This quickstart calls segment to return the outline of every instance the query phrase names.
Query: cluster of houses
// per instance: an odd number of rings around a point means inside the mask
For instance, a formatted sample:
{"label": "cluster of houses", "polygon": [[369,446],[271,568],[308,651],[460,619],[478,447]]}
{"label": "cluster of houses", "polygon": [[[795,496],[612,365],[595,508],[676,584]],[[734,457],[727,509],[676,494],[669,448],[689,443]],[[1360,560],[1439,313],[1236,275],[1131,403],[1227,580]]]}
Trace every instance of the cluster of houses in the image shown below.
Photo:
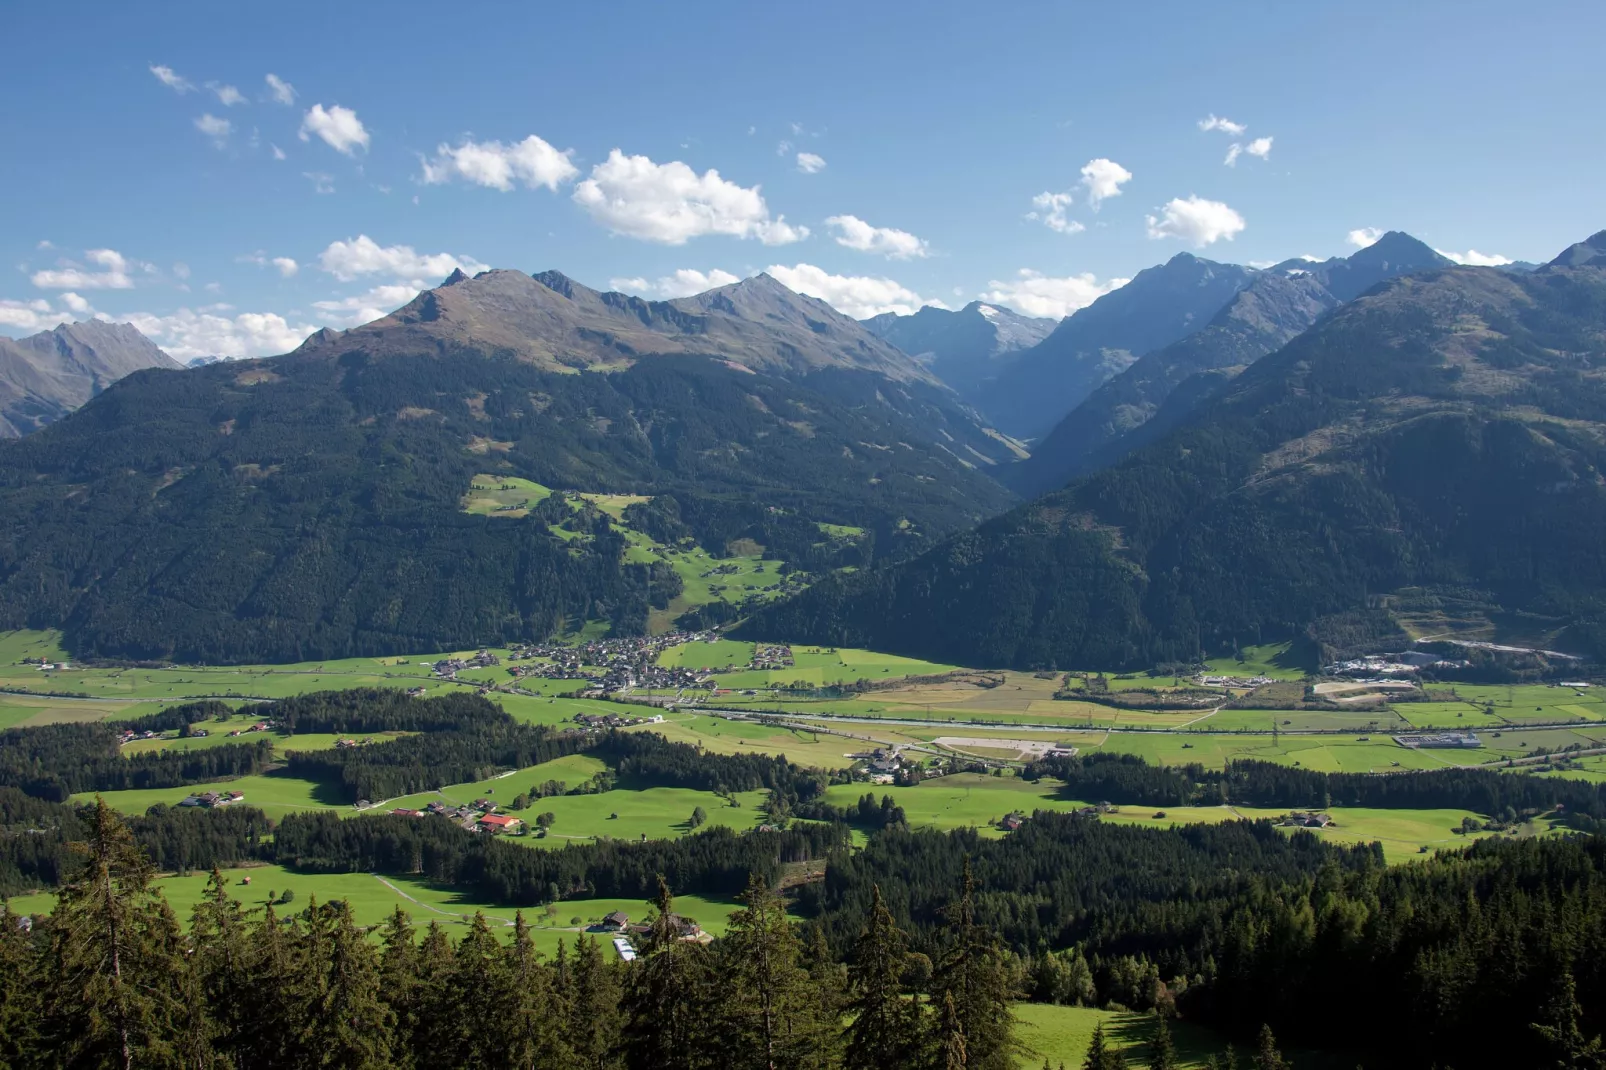
{"label": "cluster of houses", "polygon": [[1365,678],[1398,676],[1415,674],[1423,669],[1449,669],[1466,668],[1471,664],[1464,660],[1451,660],[1432,653],[1412,650],[1394,653],[1379,654],[1335,663],[1325,668],[1326,675]]}
{"label": "cluster of houses", "polygon": [[370,745],[377,741],[366,737],[360,740],[351,738],[344,738],[336,740],[334,746],[338,749],[347,749]]}
{"label": "cluster of houses", "polygon": [[139,732],[129,729],[124,729],[119,735],[119,745],[124,745],[139,740],[160,738],[157,732],[150,730]]}
{"label": "cluster of houses", "polygon": [[[620,934],[614,940],[616,948],[620,949],[621,958],[625,958],[624,949],[620,947],[622,941],[626,947],[630,946],[629,936],[642,936],[651,931],[653,925],[646,923],[631,923],[627,914],[622,911],[615,911],[605,916],[600,923],[590,927],[589,931]],[[702,941],[709,938],[694,920],[675,913],[669,913],[667,919],[678,939],[688,941]]]}
{"label": "cluster of houses", "polygon": [[1196,679],[1198,683],[1204,686],[1221,687],[1236,689],[1252,689],[1273,682],[1271,678],[1263,676],[1247,677],[1201,673]]}
{"label": "cluster of houses", "polygon": [[601,714],[579,713],[572,719],[577,723],[587,728],[596,729],[623,728],[637,725],[662,723],[664,719],[662,715],[657,714],[646,717],[638,717],[613,713]]}
{"label": "cluster of houses", "polygon": [[437,816],[452,820],[468,830],[491,834],[511,834],[520,832],[524,827],[523,819],[514,816],[497,813],[495,804],[491,800],[480,798],[465,806],[456,806],[440,801],[431,801],[424,809],[396,808],[389,811],[391,815],[418,818]]}
{"label": "cluster of houses", "polygon": [[1470,749],[1482,747],[1482,742],[1474,732],[1446,732],[1444,733],[1426,733],[1399,735],[1392,737],[1398,745],[1410,748]]}
{"label": "cluster of houses", "polygon": [[510,665],[508,671],[513,677],[584,681],[599,691],[612,692],[645,689],[671,691],[706,686],[707,670],[662,666],[657,664],[659,655],[668,648],[690,642],[717,640],[715,632],[688,633],[678,632],[655,636],[601,639],[573,646],[545,643],[521,648],[510,657],[510,661],[538,661],[528,665]]}
{"label": "cluster of houses", "polygon": [[235,737],[254,732],[265,732],[279,727],[278,722],[266,721],[260,721],[241,729],[232,730],[227,734],[231,737]]}
{"label": "cluster of houses", "polygon": [[756,670],[775,670],[794,667],[794,658],[791,646],[765,644],[761,643],[755,645],[755,652],[749,668]]}
{"label": "cluster of houses", "polygon": [[218,808],[243,801],[245,797],[242,791],[231,791],[223,792],[209,791],[202,793],[192,794],[180,801],[178,805],[184,807]]}
{"label": "cluster of houses", "polygon": [[446,679],[454,679],[457,673],[466,669],[492,667],[500,664],[500,657],[483,649],[470,658],[445,658],[433,663],[432,670],[436,676]]}
{"label": "cluster of houses", "polygon": [[1327,828],[1335,824],[1330,815],[1324,812],[1314,811],[1296,811],[1289,812],[1281,821],[1282,825],[1310,828]]}

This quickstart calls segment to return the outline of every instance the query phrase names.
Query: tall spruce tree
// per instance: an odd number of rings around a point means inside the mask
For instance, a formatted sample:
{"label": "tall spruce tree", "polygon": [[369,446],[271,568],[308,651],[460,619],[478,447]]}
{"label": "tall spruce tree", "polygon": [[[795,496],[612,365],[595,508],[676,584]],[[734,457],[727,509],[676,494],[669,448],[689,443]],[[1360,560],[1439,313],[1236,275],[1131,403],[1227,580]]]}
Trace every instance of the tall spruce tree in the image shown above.
{"label": "tall spruce tree", "polygon": [[82,857],[82,866],[61,889],[51,925],[55,957],[48,1015],[58,1056],[68,1064],[124,1067],[160,1065],[173,1059],[181,1019],[182,975],[188,968],[178,924],[159,893],[150,886],[152,867],[128,828],[100,798],[88,820],[88,840],[73,847]]}
{"label": "tall spruce tree", "polygon": [[1150,1051],[1149,1070],[1177,1070],[1179,1064],[1175,1047],[1168,1022],[1168,1016],[1160,1013],[1157,1017],[1156,1029],[1150,1041]]}
{"label": "tall spruce tree", "polygon": [[615,1070],[620,1064],[617,1039],[621,997],[621,988],[617,969],[605,960],[595,938],[577,936],[569,970],[569,993],[565,1034],[576,1070]]}
{"label": "tall spruce tree", "polygon": [[845,1044],[843,1063],[845,1070],[880,1070],[885,1067],[910,1065],[921,1047],[920,1009],[917,1000],[904,994],[901,981],[905,965],[906,941],[876,884],[870,916],[855,945],[848,974],[849,994],[846,1011],[850,1020],[844,1034]]}
{"label": "tall spruce tree", "polygon": [[948,910],[947,949],[933,977],[933,1000],[952,998],[964,1040],[967,1064],[973,1070],[1011,1070],[1020,1047],[1014,1036],[1016,1020],[1010,1006],[1015,996],[1003,947],[995,935],[975,919],[975,882],[969,857],[965,858],[960,897]]}
{"label": "tall spruce tree", "polygon": [[379,964],[379,988],[381,997],[389,1009],[393,1020],[392,1058],[399,1070],[409,1070],[420,1063],[420,1018],[429,1011],[422,999],[421,960],[414,929],[408,914],[398,904],[380,929],[381,952]]}
{"label": "tall spruce tree", "polygon": [[39,1046],[44,1017],[47,1011],[45,977],[44,928],[13,914],[9,902],[0,902],[0,1067],[24,1066]]}
{"label": "tall spruce tree", "polygon": [[1108,1043],[1101,1020],[1095,1026],[1082,1066],[1082,1070],[1127,1070],[1128,1064],[1124,1055]]}
{"label": "tall spruce tree", "polygon": [[695,941],[684,940],[673,907],[673,896],[661,874],[654,904],[657,914],[642,944],[640,956],[629,973],[623,1004],[627,1013],[623,1036],[626,1065],[633,1070],[700,1070],[714,1064],[710,1024],[718,1018],[710,986],[710,965],[707,950]]}
{"label": "tall spruce tree", "polygon": [[1289,1065],[1279,1049],[1269,1024],[1263,1024],[1257,1039],[1257,1051],[1253,1061],[1257,1070],[1290,1070]]}
{"label": "tall spruce tree", "polygon": [[784,902],[769,887],[763,876],[753,874],[741,899],[744,907],[730,916],[720,948],[721,977],[725,985],[720,1035],[725,1054],[724,1064],[737,1070],[794,1070],[831,1064],[835,1027],[820,1018],[821,1005],[808,972],[800,965],[801,944],[786,914]]}

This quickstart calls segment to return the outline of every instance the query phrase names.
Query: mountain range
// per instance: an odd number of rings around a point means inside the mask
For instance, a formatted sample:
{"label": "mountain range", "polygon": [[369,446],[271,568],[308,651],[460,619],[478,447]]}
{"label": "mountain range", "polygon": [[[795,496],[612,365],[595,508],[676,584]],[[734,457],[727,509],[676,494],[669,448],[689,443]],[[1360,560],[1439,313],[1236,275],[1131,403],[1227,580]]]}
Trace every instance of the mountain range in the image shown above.
{"label": "mountain range", "polygon": [[469,515],[462,501],[476,475],[517,476],[551,488],[652,496],[652,522],[671,539],[691,538],[720,553],[737,540],[760,544],[790,561],[816,556],[828,524],[857,531],[857,563],[905,556],[1009,506],[1013,497],[985,472],[1019,451],[987,428],[919,363],[826,306],[762,276],[677,302],[650,302],[589,289],[560,275],[493,271],[469,278],[459,273],[391,315],[348,332],[321,331],[288,356],[128,376],[64,421],[0,447],[0,627],[62,627],[78,656],[175,657],[198,661],[287,660],[411,649],[450,649],[499,639],[536,638],[598,620],[625,634],[642,629],[668,566],[627,556],[603,513],[583,546],[553,535],[544,519]]}
{"label": "mountain range", "polygon": [[[946,541],[913,559],[827,581],[750,619],[745,634],[893,650],[961,664],[1053,668],[1095,665],[1138,667],[1191,659],[1272,638],[1302,636],[1327,651],[1480,622],[1555,648],[1606,655],[1606,384],[1606,231],[1530,273],[1450,266],[1393,278],[1355,297],[1203,399],[1169,431],[1110,466]],[[1341,282],[1335,296],[1361,287],[1361,272],[1331,274]]]}
{"label": "mountain range", "polygon": [[1065,318],[1039,344],[1023,351],[967,398],[999,429],[1016,438],[1040,438],[1099,386],[1141,356],[1198,330],[1255,277],[1254,269],[1209,261],[1181,252],[1167,262],[1141,271],[1132,280]]}
{"label": "mountain range", "polygon": [[22,436],[55,421],[79,407],[114,382],[130,373],[147,368],[180,368],[179,364],[132,326],[89,319],[19,339],[0,338],[0,438]]}
{"label": "mountain range", "polygon": [[931,372],[965,398],[973,398],[981,387],[999,374],[1016,356],[1038,344],[1056,328],[1058,320],[1027,317],[1006,308],[974,301],[957,311],[926,305],[910,316],[888,312],[859,322],[868,330],[923,363]]}
{"label": "mountain range", "polygon": [[1347,257],[1315,262],[1296,258],[1257,273],[1207,324],[1177,341],[1144,355],[1094,391],[1035,446],[1030,458],[1012,467],[1005,481],[1028,496],[1061,487],[1073,476],[1095,471],[1172,428],[1216,388],[1255,361],[1288,343],[1332,310],[1391,277],[1450,266],[1453,262],[1410,235],[1390,231],[1373,244]]}

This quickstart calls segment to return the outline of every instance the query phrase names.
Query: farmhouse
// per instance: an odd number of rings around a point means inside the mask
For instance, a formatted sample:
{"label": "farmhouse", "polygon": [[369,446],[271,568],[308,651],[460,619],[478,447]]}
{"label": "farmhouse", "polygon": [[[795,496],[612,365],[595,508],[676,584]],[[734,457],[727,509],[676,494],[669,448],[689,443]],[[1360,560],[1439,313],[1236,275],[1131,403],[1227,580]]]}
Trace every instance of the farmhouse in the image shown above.
{"label": "farmhouse", "polygon": [[602,919],[601,928],[606,931],[623,932],[629,925],[628,915],[622,911],[616,911],[608,914]]}
{"label": "farmhouse", "polygon": [[1000,827],[1007,831],[1013,831],[1019,829],[1025,821],[1025,816],[1018,812],[1013,812],[1004,816],[1000,823]]}
{"label": "farmhouse", "polygon": [[245,793],[238,791],[228,792],[209,792],[193,794],[180,801],[178,805],[182,807],[196,807],[213,808],[220,807],[243,801]]}
{"label": "farmhouse", "polygon": [[479,818],[478,825],[481,830],[493,833],[516,832],[522,827],[523,823],[521,819],[508,815],[486,814]]}

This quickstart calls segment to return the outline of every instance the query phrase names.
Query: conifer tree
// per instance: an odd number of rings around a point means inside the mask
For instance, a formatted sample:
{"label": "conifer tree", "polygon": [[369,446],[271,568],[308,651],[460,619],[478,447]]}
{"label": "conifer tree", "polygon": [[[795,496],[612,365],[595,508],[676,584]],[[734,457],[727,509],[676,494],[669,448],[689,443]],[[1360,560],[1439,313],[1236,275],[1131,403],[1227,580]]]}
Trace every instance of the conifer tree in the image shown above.
{"label": "conifer tree", "polygon": [[62,887],[52,921],[54,941],[54,983],[48,1015],[57,1032],[57,1051],[63,1062],[131,1068],[159,1064],[173,1058],[180,999],[180,975],[186,968],[177,923],[161,896],[149,886],[153,868],[126,826],[99,798],[88,820],[88,840],[73,847],[83,856],[83,865],[72,880]]}
{"label": "conifer tree", "polygon": [[[511,991],[510,972],[500,944],[483,912],[477,911],[467,933],[457,945],[448,997],[453,1002],[469,998],[492,1005]],[[505,1021],[468,1020],[461,1018],[455,1031],[455,1051],[459,1066],[506,1066],[506,1060],[512,1056],[512,1045]]]}
{"label": "conifer tree", "polygon": [[13,913],[8,902],[0,902],[0,1066],[21,1066],[38,1045],[45,1008],[41,947],[42,935],[33,925],[23,925],[23,919]]}
{"label": "conifer tree", "polygon": [[1531,1028],[1542,1040],[1551,1064],[1559,1070],[1594,1070],[1606,1065],[1606,1057],[1600,1036],[1586,1039],[1580,1027],[1582,1011],[1576,997],[1576,986],[1572,971],[1564,966],[1555,981],[1555,990],[1546,1006],[1544,1022],[1531,1024]]}
{"label": "conifer tree", "polygon": [[919,1004],[904,997],[901,984],[907,945],[877,886],[873,886],[873,902],[869,919],[856,944],[849,970],[849,996],[846,1012],[851,1020],[845,1032],[846,1045],[843,1060],[844,1070],[879,1070],[884,1067],[906,1065],[912,1062],[920,1041]]}
{"label": "conifer tree", "polygon": [[577,936],[569,972],[570,990],[565,1036],[576,1070],[611,1070],[620,1065],[615,1040],[620,1009],[621,991],[617,970],[606,962],[595,938]]}
{"label": "conifer tree", "polygon": [[720,1036],[730,1067],[770,1070],[816,1065],[829,1044],[810,976],[800,965],[801,945],[785,912],[785,905],[761,876],[754,874],[741,898],[744,908],[731,915],[721,949],[725,1023]]}
{"label": "conifer tree", "polygon": [[660,875],[654,905],[658,911],[630,975],[623,1002],[627,1016],[623,1039],[626,1065],[633,1070],[699,1070],[710,1065],[710,1011],[708,955],[700,944],[682,939],[673,910],[673,897],[664,878]]}
{"label": "conifer tree", "polygon": [[451,942],[438,922],[431,919],[418,949],[418,979],[415,993],[419,1010],[415,1021],[414,1048],[420,1060],[450,1061],[460,1044],[459,1035],[463,1027],[461,1017],[454,1009],[460,995],[455,988],[456,963]]}
{"label": "conifer tree", "polygon": [[962,1022],[951,990],[943,993],[943,1001],[939,1027],[939,1038],[943,1070],[965,1070],[969,1066],[966,1039]]}
{"label": "conifer tree", "polygon": [[208,1007],[211,1020],[210,1032],[224,1048],[232,1050],[244,1030],[248,1002],[236,998],[242,979],[252,977],[250,936],[243,906],[228,893],[226,879],[215,865],[203,895],[192,911],[190,928],[193,993],[186,995],[186,1005]]}
{"label": "conifer tree", "polygon": [[515,914],[515,929],[513,939],[506,951],[507,967],[503,974],[507,988],[503,996],[508,1030],[505,1065],[516,1070],[532,1070],[537,1066],[567,1066],[567,1054],[558,1025],[560,1019],[553,1013],[556,1006],[551,972],[541,962],[522,911]]}
{"label": "conifer tree", "polygon": [[1279,1050],[1269,1025],[1263,1024],[1257,1039],[1257,1053],[1254,1059],[1255,1070],[1289,1070],[1289,1065]]}
{"label": "conifer tree", "polygon": [[1159,1014],[1155,1031],[1150,1043],[1151,1056],[1149,1063],[1149,1070],[1177,1070],[1178,1064],[1176,1052],[1166,1014]]}
{"label": "conifer tree", "polygon": [[952,997],[965,1042],[967,1065],[975,1070],[1011,1070],[1019,1047],[1014,1036],[1015,1019],[1010,1006],[1014,994],[1002,946],[994,934],[975,921],[975,882],[968,856],[964,865],[961,895],[948,911],[948,948],[933,978],[933,999]]}
{"label": "conifer tree", "polygon": [[379,987],[381,998],[387,1005],[394,1021],[393,1030],[392,1058],[399,1070],[410,1070],[418,1062],[420,1019],[428,1011],[419,996],[422,988],[420,956],[410,916],[397,905],[380,930],[381,952],[379,963]]}
{"label": "conifer tree", "polygon": [[1082,1070],[1126,1070],[1128,1064],[1123,1054],[1108,1044],[1101,1021],[1096,1024],[1082,1066]]}
{"label": "conifer tree", "polygon": [[305,985],[310,1001],[307,1009],[303,1051],[317,1065],[362,1070],[387,1066],[390,1062],[390,1036],[394,1017],[379,996],[379,968],[375,950],[354,922],[347,902],[335,900],[320,905],[312,904],[305,915]]}

